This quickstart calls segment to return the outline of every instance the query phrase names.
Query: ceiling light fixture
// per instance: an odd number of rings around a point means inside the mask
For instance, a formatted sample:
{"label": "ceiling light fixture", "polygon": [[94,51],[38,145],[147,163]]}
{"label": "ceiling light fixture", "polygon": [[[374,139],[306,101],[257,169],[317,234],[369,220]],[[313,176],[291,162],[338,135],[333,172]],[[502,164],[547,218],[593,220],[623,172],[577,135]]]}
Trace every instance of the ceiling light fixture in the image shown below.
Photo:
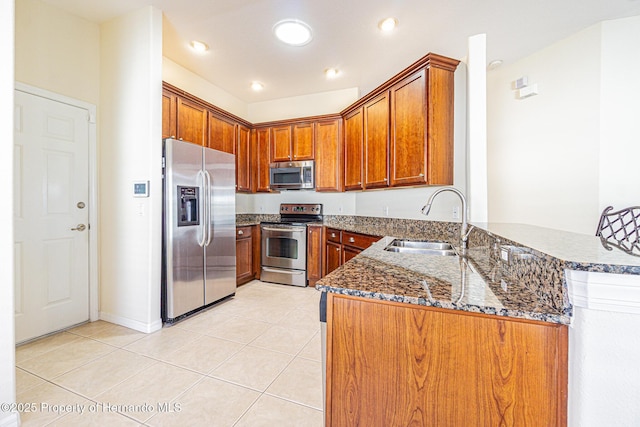
{"label": "ceiling light fixture", "polygon": [[260,91],[264,89],[264,85],[261,83],[257,81],[253,81],[251,84],[251,89],[255,91]]}
{"label": "ceiling light fixture", "polygon": [[325,75],[327,79],[332,79],[337,77],[340,73],[341,72],[337,69],[335,68],[327,68],[325,71]]}
{"label": "ceiling light fixture", "polygon": [[195,40],[194,40],[190,42],[191,48],[195,51],[199,53],[203,53],[205,52],[209,49],[208,45],[202,42]]}
{"label": "ceiling light fixture", "polygon": [[289,19],[280,21],[274,25],[273,30],[276,37],[284,43],[294,46],[302,46],[308,44],[312,38],[312,32],[310,27],[305,23],[299,20],[293,19]]}
{"label": "ceiling light fixture", "polygon": [[397,18],[389,17],[379,22],[378,27],[384,32],[389,32],[395,29],[398,23],[398,22]]}

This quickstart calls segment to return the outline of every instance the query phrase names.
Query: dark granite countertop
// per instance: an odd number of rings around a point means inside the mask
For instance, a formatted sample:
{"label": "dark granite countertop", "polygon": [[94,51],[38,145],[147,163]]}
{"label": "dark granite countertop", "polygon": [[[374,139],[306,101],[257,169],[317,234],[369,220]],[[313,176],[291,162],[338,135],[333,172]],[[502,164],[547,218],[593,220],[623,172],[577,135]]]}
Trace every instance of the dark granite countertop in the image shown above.
{"label": "dark granite countertop", "polygon": [[481,249],[471,249],[466,256],[439,256],[390,252],[383,250],[395,237],[386,236],[354,258],[316,283],[316,288],[322,291],[427,306],[566,324],[570,322],[570,317],[563,307],[554,308],[547,300],[531,289]]}

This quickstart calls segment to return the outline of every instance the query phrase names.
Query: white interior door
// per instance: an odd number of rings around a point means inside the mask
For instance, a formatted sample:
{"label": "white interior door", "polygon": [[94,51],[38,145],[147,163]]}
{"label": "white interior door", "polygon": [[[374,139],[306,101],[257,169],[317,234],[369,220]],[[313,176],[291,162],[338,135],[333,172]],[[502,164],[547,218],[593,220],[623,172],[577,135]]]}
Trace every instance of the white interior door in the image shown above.
{"label": "white interior door", "polygon": [[89,170],[88,166],[89,114],[87,110],[35,95],[15,90],[14,172],[15,270],[15,300],[16,342],[22,342],[85,321],[89,319]]}

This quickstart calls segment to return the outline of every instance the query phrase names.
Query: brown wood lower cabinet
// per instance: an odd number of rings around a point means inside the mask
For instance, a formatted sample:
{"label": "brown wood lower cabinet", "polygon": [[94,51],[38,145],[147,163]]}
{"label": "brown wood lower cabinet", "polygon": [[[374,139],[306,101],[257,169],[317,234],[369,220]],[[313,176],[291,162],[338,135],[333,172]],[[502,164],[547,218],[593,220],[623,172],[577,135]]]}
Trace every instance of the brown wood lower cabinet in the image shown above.
{"label": "brown wood lower cabinet", "polygon": [[322,225],[315,225],[309,224],[307,227],[307,280],[309,286],[314,286],[317,281],[321,279],[322,275],[322,258],[323,260],[322,252],[323,246],[322,233],[323,229]]}
{"label": "brown wood lower cabinet", "polygon": [[254,256],[253,251],[254,251],[253,230],[253,226],[242,226],[236,228],[236,283],[239,285],[246,283],[255,278]]}
{"label": "brown wood lower cabinet", "polygon": [[325,262],[324,275],[328,274],[354,257],[380,239],[380,237],[374,236],[331,228],[326,228],[325,235]]}
{"label": "brown wood lower cabinet", "polygon": [[567,426],[567,327],[563,325],[506,318],[495,316],[329,294],[327,309],[327,393],[326,426],[357,426]]}

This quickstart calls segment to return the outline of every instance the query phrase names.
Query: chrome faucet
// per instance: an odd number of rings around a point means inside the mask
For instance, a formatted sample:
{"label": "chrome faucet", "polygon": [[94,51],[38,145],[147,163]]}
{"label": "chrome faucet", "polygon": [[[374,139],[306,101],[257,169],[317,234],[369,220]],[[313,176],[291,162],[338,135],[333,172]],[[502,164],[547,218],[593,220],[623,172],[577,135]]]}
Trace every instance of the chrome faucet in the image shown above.
{"label": "chrome faucet", "polygon": [[473,227],[468,225],[467,216],[467,204],[466,199],[463,193],[459,190],[453,187],[444,187],[437,190],[431,195],[426,204],[422,207],[421,211],[424,215],[428,215],[430,211],[433,201],[436,196],[442,192],[446,191],[450,191],[458,195],[461,201],[462,205],[462,213],[461,236],[460,238],[461,242],[461,246],[462,250],[466,250],[467,248],[468,237]]}

